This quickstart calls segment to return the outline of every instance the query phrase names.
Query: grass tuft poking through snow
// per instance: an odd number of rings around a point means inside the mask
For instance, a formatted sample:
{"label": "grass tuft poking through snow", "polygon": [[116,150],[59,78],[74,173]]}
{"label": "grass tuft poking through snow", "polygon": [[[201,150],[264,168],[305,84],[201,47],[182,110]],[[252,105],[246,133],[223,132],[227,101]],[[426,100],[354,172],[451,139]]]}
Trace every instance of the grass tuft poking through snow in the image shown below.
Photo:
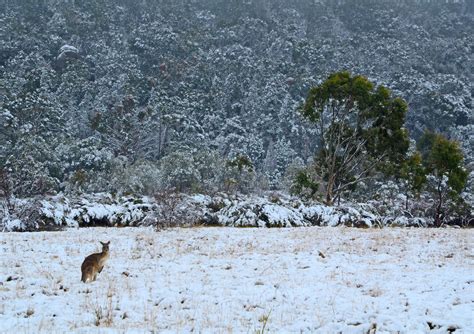
{"label": "grass tuft poking through snow", "polygon": [[[96,228],[72,229],[59,232],[11,233],[0,234],[0,246],[2,250],[0,276],[0,332],[28,332],[37,333],[66,332],[141,332],[153,330],[159,332],[266,333],[279,332],[348,333],[414,333],[437,332],[473,333],[474,269],[472,247],[474,232],[468,229],[357,229],[342,227],[303,227],[295,229],[213,228],[170,228],[159,232],[151,228]],[[81,282],[80,266],[85,256],[100,250],[99,241],[110,241],[110,258],[95,282],[86,285]]]}

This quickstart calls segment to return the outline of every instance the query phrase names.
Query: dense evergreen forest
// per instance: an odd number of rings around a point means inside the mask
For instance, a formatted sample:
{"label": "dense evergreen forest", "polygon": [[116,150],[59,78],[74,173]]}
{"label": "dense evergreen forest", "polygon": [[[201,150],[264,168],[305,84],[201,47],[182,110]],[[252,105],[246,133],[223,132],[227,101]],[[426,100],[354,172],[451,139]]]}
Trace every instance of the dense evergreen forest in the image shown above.
{"label": "dense evergreen forest", "polygon": [[[188,192],[290,190],[299,170],[311,164],[318,149],[317,127],[298,113],[312,87],[321,84],[332,72],[345,71],[366,77],[377,85],[383,85],[407,102],[406,125],[411,142],[409,150],[414,151],[418,140],[426,130],[460,142],[467,170],[473,170],[474,116],[472,104],[474,6],[472,1],[397,1],[251,0],[155,1],[1,0],[0,5],[0,161],[2,187],[17,198],[61,192],[102,192],[151,194],[170,188]],[[373,183],[360,190],[353,189],[350,196],[364,196],[380,187]],[[472,172],[465,191],[472,194]]]}

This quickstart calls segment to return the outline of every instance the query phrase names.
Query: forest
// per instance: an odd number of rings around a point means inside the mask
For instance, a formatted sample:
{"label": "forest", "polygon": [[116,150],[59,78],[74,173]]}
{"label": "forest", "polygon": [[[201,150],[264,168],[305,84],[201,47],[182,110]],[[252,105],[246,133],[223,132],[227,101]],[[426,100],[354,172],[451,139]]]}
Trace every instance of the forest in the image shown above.
{"label": "forest", "polygon": [[[232,197],[237,201],[252,196],[293,200],[324,205],[367,205],[371,214],[423,221],[422,225],[472,224],[474,196],[474,116],[472,103],[474,6],[471,1],[307,1],[258,0],[236,1],[67,1],[49,0],[20,2],[5,0],[0,3],[0,187],[2,222],[34,219],[31,213],[18,212],[24,200],[44,214],[46,204],[37,203],[46,198],[54,207],[58,197],[69,201],[100,196],[109,206],[121,196],[160,198],[201,194],[212,198],[213,207],[223,208]],[[327,87],[332,77],[342,75],[367,80],[372,95],[384,96],[384,103],[398,103],[399,118],[365,120],[364,130],[347,133],[348,124],[336,118],[330,131],[322,130],[316,110],[326,110],[335,97],[343,105],[355,95],[338,96]],[[344,144],[336,149],[324,145],[329,138],[336,141],[336,131]],[[328,105],[320,102],[325,86]],[[363,106],[350,106],[364,113]],[[320,88],[319,101],[313,93]]]}

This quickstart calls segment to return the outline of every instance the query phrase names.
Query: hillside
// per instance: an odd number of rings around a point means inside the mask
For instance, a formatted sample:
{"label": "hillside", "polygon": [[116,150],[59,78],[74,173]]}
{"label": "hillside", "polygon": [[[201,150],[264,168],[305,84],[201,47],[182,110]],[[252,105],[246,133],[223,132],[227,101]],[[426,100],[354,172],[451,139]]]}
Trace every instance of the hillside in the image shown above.
{"label": "hillside", "polygon": [[[415,140],[426,129],[438,131],[462,142],[468,163],[472,164],[474,112],[472,104],[474,7],[470,1],[358,1],[269,1],[97,1],[91,2],[46,0],[42,1],[3,1],[0,6],[0,163],[8,168],[17,183],[17,195],[25,196],[75,188],[90,191],[104,190],[113,191],[129,190],[137,185],[124,184],[127,177],[116,172],[126,167],[129,174],[144,174],[153,179],[156,162],[160,164],[160,185],[187,188],[201,174],[218,174],[217,160],[231,159],[240,154],[249,157],[269,188],[281,190],[288,166],[301,166],[311,159],[316,144],[312,127],[301,119],[296,111],[310,88],[334,71],[348,70],[387,86],[410,103],[406,126]],[[174,176],[177,166],[187,166]]]}

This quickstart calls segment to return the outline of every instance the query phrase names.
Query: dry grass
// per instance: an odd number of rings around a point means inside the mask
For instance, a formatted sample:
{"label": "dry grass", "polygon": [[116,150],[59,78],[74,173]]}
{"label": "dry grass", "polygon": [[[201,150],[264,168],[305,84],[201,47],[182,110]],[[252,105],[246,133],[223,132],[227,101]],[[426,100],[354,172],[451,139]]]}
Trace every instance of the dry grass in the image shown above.
{"label": "dry grass", "polygon": [[[232,332],[273,331],[284,328],[289,331],[297,330],[294,324],[304,324],[305,331],[316,331],[334,323],[342,312],[353,317],[347,320],[370,327],[375,307],[378,312],[389,312],[383,317],[398,316],[405,311],[417,314],[417,305],[410,293],[424,300],[448,300],[453,307],[462,307],[467,302],[462,290],[464,282],[443,280],[435,277],[454,270],[462,281],[472,272],[472,231],[451,229],[380,229],[366,230],[338,227],[334,228],[306,228],[270,230],[210,228],[169,229],[158,232],[151,229],[128,228],[118,229],[94,228],[51,233],[13,233],[0,235],[0,244],[4,251],[4,265],[0,270],[0,315],[7,320],[0,325],[0,331],[14,328],[44,332],[77,330],[104,326],[121,332],[129,329],[151,330]],[[98,241],[111,240],[111,257],[96,282],[86,285],[80,282],[80,265],[84,257],[99,248]],[[426,289],[418,291],[417,281],[426,276]],[[394,290],[402,288],[407,291],[405,297]],[[390,304],[390,311],[383,309],[384,302]],[[444,316],[441,310],[436,316]]]}

